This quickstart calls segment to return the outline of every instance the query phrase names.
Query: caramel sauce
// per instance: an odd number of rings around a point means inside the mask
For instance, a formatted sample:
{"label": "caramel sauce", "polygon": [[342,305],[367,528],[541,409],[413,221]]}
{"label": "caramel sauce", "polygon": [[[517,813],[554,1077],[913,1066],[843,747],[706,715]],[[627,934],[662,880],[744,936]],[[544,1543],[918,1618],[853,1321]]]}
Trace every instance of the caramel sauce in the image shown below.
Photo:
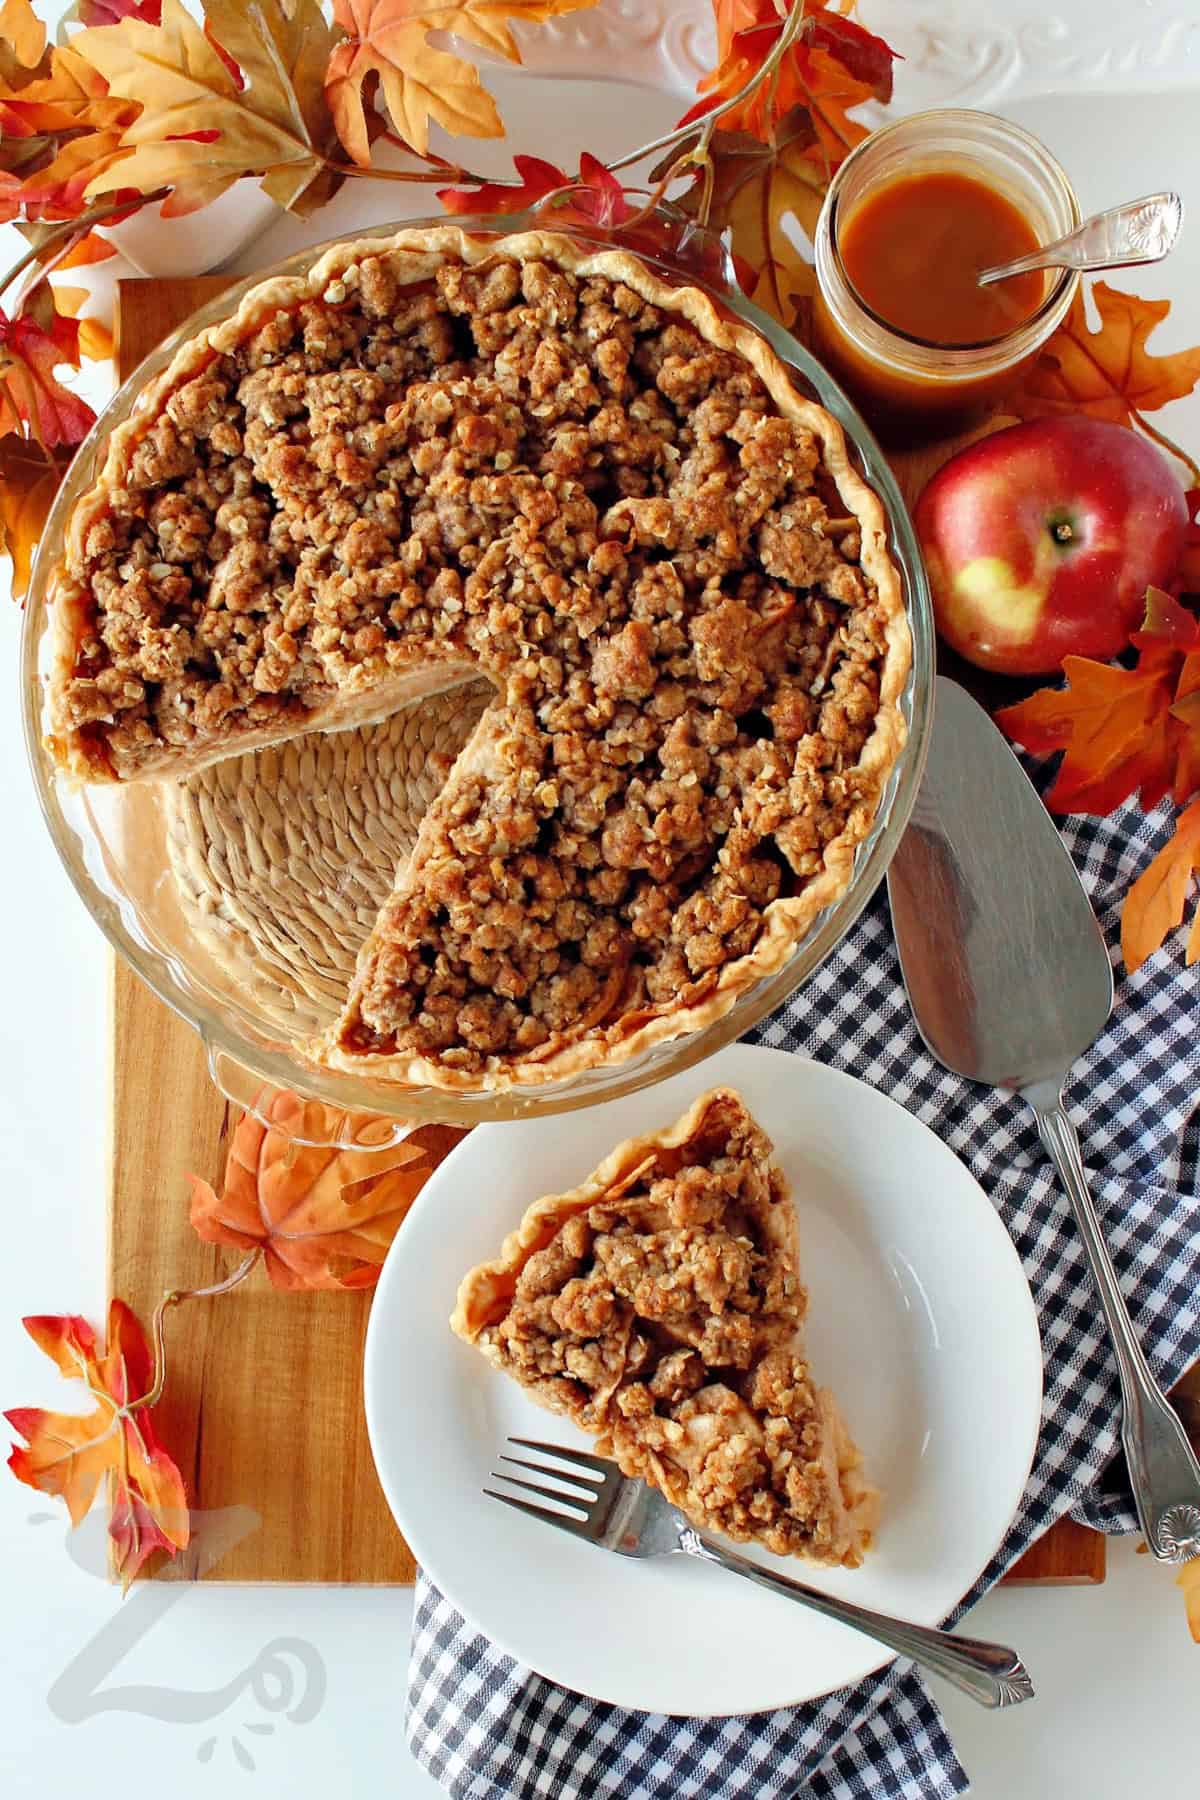
{"label": "caramel sauce", "polygon": [[1045,289],[1045,272],[1032,272],[983,289],[976,282],[981,269],[1026,254],[1039,246],[1032,224],[1007,197],[981,179],[951,171],[928,170],[891,180],[863,199],[838,227],[838,243],[843,269],[860,300],[888,326],[933,344],[955,346],[980,343],[1009,332],[1037,309]]}

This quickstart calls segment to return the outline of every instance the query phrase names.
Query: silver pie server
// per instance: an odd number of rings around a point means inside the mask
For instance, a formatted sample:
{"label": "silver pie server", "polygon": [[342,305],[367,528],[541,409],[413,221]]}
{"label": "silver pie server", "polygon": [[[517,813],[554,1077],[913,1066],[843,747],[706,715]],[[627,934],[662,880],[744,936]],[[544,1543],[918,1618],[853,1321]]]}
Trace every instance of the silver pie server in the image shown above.
{"label": "silver pie server", "polygon": [[1025,255],[982,270],[977,279],[979,286],[987,286],[1011,277],[1049,267],[1083,271],[1099,271],[1162,261],[1174,247],[1182,226],[1183,204],[1178,192],[1164,191],[1091,215],[1072,232]]}
{"label": "silver pie server", "polygon": [[1151,1551],[1163,1561],[1179,1562],[1200,1554],[1200,1466],[1175,1411],[1156,1383],[1134,1332],[1088,1187],[1077,1133],[1063,1105],[1063,1087],[1072,1065],[1099,1035],[1111,1011],[1114,984],[1104,940],[1069,853],[1034,789],[997,728],[961,686],[941,676],[936,682],[936,710],[928,761],[908,829],[889,867],[888,886],[894,928],[907,991],[921,1036],[941,1064],[972,1081],[1017,1092],[1034,1110],[1040,1136],[1068,1196],[1115,1352],[1123,1402],[1122,1437],[1140,1523]]}

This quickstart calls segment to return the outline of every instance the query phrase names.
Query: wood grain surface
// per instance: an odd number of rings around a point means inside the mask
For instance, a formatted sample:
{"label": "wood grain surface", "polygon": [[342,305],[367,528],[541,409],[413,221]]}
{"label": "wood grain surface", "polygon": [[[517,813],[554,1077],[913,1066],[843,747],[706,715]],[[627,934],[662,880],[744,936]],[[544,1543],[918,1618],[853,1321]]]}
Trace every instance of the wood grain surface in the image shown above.
{"label": "wood grain surface", "polygon": [[[370,1294],[276,1294],[258,1271],[235,1296],[178,1307],[167,1317],[169,1380],[158,1414],[163,1438],[179,1462],[195,1508],[251,1507],[262,1523],[210,1569],[207,1580],[402,1583],[413,1580],[413,1562],[387,1511],[372,1463],[363,1420],[360,1365]],[[232,1269],[236,1254],[201,1244],[188,1225],[185,1170],[219,1182],[231,1122],[226,1104],[210,1081],[200,1041],[119,961],[113,980],[113,1118],[109,1286],[147,1319],[165,1289],[207,1286]],[[119,291],[117,359],[122,380],[160,339],[226,284],[221,276],[121,282]],[[1105,1539],[1067,1520],[1053,1528],[1015,1567],[1008,1579],[1043,1584],[1095,1583],[1105,1578]],[[891,458],[910,502],[951,448],[938,445]],[[165,1577],[189,1575],[181,1561],[160,1571]]]}
{"label": "wood grain surface", "polygon": [[[370,1303],[369,1293],[278,1294],[258,1269],[236,1294],[177,1307],[167,1316],[168,1384],[156,1413],[164,1441],[180,1465],[194,1509],[250,1508],[262,1522],[228,1550],[206,1580],[410,1583],[415,1566],[383,1500],[367,1442],[361,1392],[363,1340]],[[228,1106],[211,1082],[199,1038],[120,961],[114,965],[112,1016],[113,1069],[109,1284],[147,1320],[164,1290],[209,1286],[235,1267],[238,1253],[203,1244],[189,1227],[185,1170],[220,1184],[230,1123]],[[227,283],[220,277],[121,282],[118,303],[118,370],[123,379],[161,338]],[[189,1577],[193,1569],[182,1558],[158,1571],[163,1577]]]}

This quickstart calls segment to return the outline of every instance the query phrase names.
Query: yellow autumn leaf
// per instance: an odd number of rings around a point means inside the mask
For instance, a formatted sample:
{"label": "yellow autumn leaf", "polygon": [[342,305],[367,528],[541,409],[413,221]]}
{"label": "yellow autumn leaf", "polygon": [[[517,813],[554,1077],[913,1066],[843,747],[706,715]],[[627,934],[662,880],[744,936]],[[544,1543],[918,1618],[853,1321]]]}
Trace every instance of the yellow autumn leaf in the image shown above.
{"label": "yellow autumn leaf", "polygon": [[[174,190],[162,207],[167,216],[192,211],[216,198],[243,174],[288,175],[285,189],[301,190],[323,167],[289,82],[286,63],[270,23],[277,20],[287,42],[292,29],[279,4],[258,0],[243,9],[212,0],[205,13],[229,26],[236,12],[244,13],[243,28],[261,39],[243,90],[203,31],[176,0],[163,0],[160,26],[127,17],[119,26],[82,31],[72,39],[72,48],[107,79],[111,93],[139,103],[142,110],[121,136],[122,156],[88,182],[88,196],[126,186],[149,192],[167,185]],[[192,133],[204,133],[206,142],[187,141]]]}
{"label": "yellow autumn leaf", "polygon": [[[83,356],[91,360],[107,360],[113,355],[114,343],[112,331],[102,320],[95,317],[79,319],[79,348]],[[84,287],[56,282],[52,283],[55,308],[60,315],[77,319],[81,309],[91,298],[91,291]]]}
{"label": "yellow autumn leaf", "polygon": [[452,134],[479,137],[504,136],[500,114],[473,65],[459,56],[430,46],[429,33],[449,33],[517,63],[520,52],[506,21],[534,23],[594,4],[596,0],[334,0],[334,21],[347,35],[332,52],[325,91],[341,142],[356,164],[369,166],[370,144],[363,102],[363,86],[369,76],[378,76],[394,128],[418,154],[426,154],[430,119]]}
{"label": "yellow autumn leaf", "polygon": [[[338,35],[324,17],[319,0],[256,0],[249,6],[242,0],[206,0],[205,11],[209,29],[240,67],[256,106],[284,130],[295,132],[322,160],[337,142],[323,92],[324,76]],[[321,161],[277,168],[262,181],[266,191],[281,207],[292,207],[321,171]]]}
{"label": "yellow autumn leaf", "polygon": [[35,69],[44,54],[46,42],[45,25],[36,17],[30,0],[2,0],[0,7],[0,38],[10,47],[17,63],[24,69]]}
{"label": "yellow autumn leaf", "polygon": [[0,551],[10,558],[12,566],[11,590],[13,599],[21,600],[27,592],[33,553],[70,457],[70,451],[56,456],[45,450],[35,441],[12,432],[0,437]]}

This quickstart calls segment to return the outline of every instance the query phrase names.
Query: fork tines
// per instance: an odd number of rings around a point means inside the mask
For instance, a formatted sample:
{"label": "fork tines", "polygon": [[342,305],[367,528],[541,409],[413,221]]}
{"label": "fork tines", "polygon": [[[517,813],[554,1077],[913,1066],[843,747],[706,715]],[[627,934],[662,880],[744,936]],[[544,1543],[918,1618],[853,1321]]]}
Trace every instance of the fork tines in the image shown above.
{"label": "fork tines", "polygon": [[514,1437],[508,1440],[508,1445],[536,1453],[543,1460],[533,1461],[501,1452],[499,1461],[560,1485],[547,1487],[500,1470],[491,1471],[492,1479],[533,1494],[554,1504],[547,1507],[486,1487],[483,1493],[527,1514],[584,1537],[595,1539],[603,1528],[611,1499],[623,1479],[615,1465],[597,1456],[554,1444]]}

